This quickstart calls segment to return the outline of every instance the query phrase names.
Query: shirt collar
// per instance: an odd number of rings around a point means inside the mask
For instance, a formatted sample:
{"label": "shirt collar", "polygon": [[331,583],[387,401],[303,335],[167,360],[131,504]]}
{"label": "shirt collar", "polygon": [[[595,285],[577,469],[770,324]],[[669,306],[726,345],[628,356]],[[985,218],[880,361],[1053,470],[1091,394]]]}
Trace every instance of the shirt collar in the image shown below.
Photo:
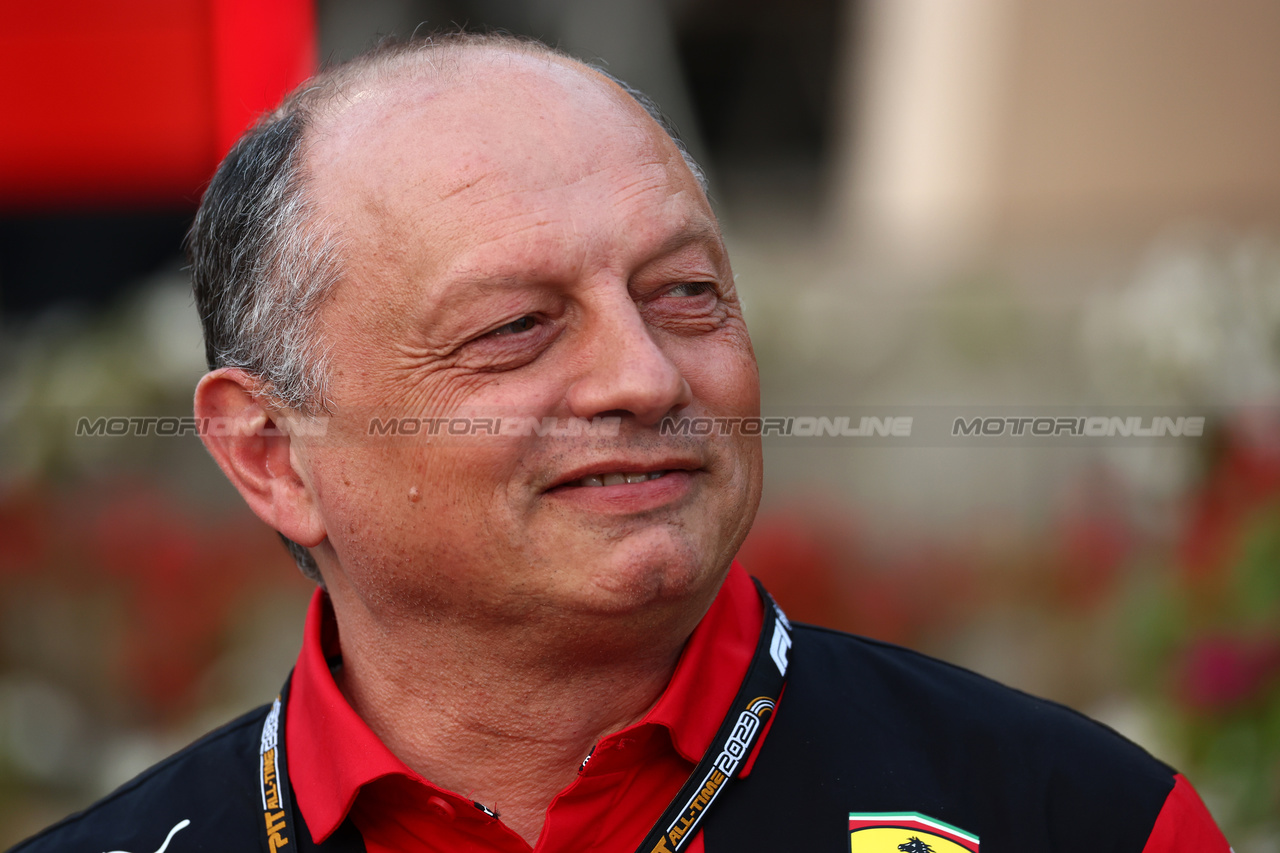
{"label": "shirt collar", "polygon": [[[296,801],[317,844],[339,828],[363,787],[384,776],[403,775],[434,788],[393,755],[346,701],[333,678],[329,662],[340,659],[337,626],[327,594],[317,588],[308,610],[302,648],[293,674],[285,724],[289,776]],[[609,739],[646,727],[661,726],[669,731],[672,745],[691,765],[701,759],[728,711],[751,662],[764,616],[760,600],[746,572],[735,561],[718,596],[687,642],[668,687],[644,719]]]}
{"label": "shirt collar", "polygon": [[291,788],[313,837],[318,844],[334,832],[345,818],[362,787],[382,777],[395,774],[417,775],[397,759],[353,709],[336,684],[329,661],[340,661],[337,627],[330,600],[323,589],[317,588],[312,597],[305,622],[303,644],[292,675],[285,721],[286,757]]}

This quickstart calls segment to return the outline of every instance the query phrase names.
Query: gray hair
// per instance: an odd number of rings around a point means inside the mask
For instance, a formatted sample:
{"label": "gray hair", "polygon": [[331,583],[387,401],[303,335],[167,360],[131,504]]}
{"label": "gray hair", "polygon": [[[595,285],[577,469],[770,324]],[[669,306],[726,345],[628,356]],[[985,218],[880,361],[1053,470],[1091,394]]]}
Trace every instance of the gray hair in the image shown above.
{"label": "gray hair", "polygon": [[[306,158],[308,139],[329,105],[372,76],[391,75],[415,61],[433,68],[432,60],[468,48],[479,47],[555,57],[602,74],[629,94],[669,135],[705,194],[708,181],[669,121],[650,98],[597,66],[588,65],[537,41],[501,34],[453,33],[403,41],[387,40],[351,61],[323,71],[302,85],[242,136],[218,168],[202,200],[186,242],[196,304],[202,321],[208,368],[239,367],[262,382],[261,393],[274,404],[306,414],[317,414],[330,409],[326,393],[327,351],[318,329],[319,310],[333,285],[342,277],[341,237],[317,210],[308,193]],[[281,536],[304,575],[320,583],[317,564],[307,548]]]}

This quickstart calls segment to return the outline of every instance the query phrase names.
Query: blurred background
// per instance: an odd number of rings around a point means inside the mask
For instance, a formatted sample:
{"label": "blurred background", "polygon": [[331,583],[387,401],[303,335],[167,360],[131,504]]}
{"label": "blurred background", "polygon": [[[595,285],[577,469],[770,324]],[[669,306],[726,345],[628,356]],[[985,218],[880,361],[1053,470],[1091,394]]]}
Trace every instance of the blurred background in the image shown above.
{"label": "blurred background", "polygon": [[[296,655],[308,585],[190,435],[76,435],[79,418],[186,417],[204,358],[179,246],[207,178],[237,133],[320,63],[345,59],[384,35],[453,27],[498,28],[538,37],[606,67],[656,97],[708,169],[762,368],[766,413],[913,418],[913,436],[766,441],[767,486],[761,513],[740,557],[793,616],[910,645],[1095,715],[1187,772],[1241,853],[1280,851],[1280,65],[1280,6],[1269,0],[538,0],[157,0],[13,2],[0,2],[0,61],[6,129],[0,136],[0,847],[89,802],[214,725],[273,697]],[[1204,416],[1203,435],[957,439],[947,426],[964,416]]]}

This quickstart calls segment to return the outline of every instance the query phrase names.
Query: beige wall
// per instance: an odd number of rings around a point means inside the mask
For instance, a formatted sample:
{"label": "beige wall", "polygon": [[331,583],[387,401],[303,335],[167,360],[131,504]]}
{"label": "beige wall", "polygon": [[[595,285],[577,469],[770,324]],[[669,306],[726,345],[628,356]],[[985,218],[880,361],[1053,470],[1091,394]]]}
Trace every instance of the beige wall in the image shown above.
{"label": "beige wall", "polygon": [[1280,2],[1264,0],[873,0],[866,4],[856,54],[859,58],[843,209],[850,229],[914,253],[931,246],[944,254],[977,245],[1073,240],[1140,240],[1174,222],[1198,218],[1240,224],[1280,223]]}

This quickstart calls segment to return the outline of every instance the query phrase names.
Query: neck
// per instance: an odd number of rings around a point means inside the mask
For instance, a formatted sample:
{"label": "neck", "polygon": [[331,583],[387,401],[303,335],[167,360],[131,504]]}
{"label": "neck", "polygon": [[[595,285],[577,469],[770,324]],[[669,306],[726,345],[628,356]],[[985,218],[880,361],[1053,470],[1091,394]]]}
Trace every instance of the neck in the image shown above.
{"label": "neck", "polygon": [[582,761],[601,738],[641,719],[668,685],[684,643],[710,602],[699,602],[642,620],[613,617],[595,619],[593,624],[551,627],[542,619],[535,625],[509,626],[487,625],[476,619],[455,620],[378,619],[370,610],[340,593],[332,597],[340,628],[343,664],[337,681],[350,704],[395,755],[433,784],[461,793],[497,811],[504,823],[534,845],[551,800],[574,780]]}

